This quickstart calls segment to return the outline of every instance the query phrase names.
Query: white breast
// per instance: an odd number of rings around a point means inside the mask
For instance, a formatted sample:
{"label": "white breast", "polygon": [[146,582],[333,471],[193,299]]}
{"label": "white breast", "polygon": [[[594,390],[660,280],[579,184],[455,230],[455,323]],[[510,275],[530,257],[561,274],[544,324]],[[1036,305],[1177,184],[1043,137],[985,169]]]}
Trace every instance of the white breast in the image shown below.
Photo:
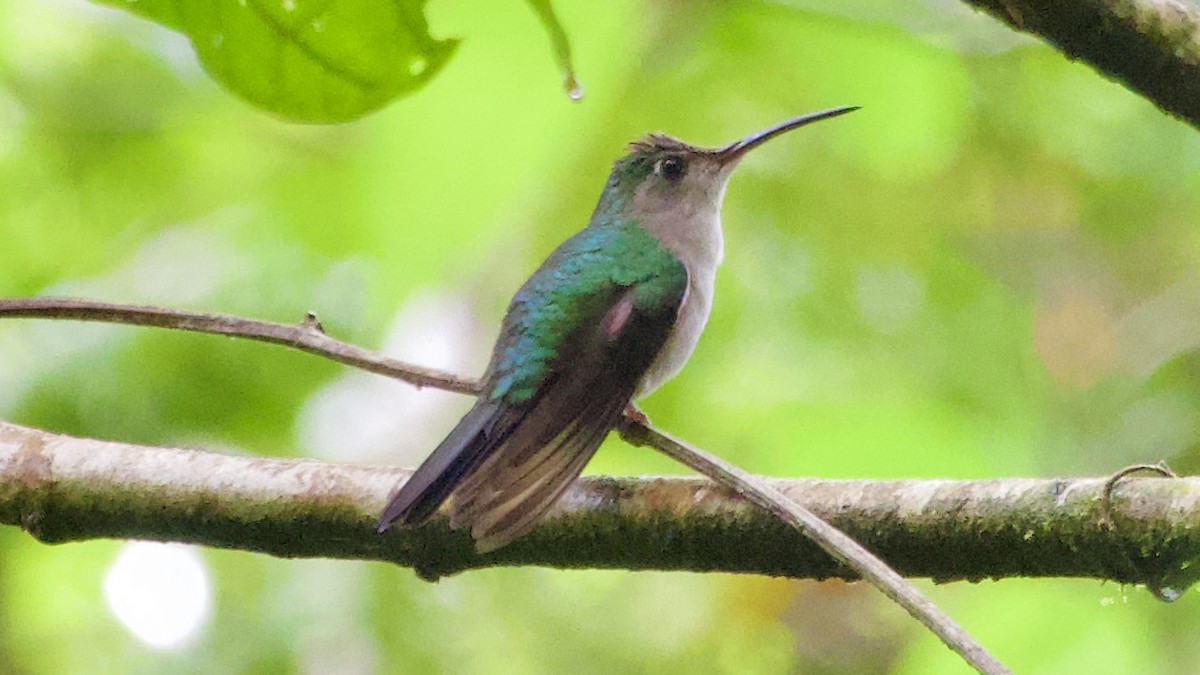
{"label": "white breast", "polygon": [[711,309],[717,268],[723,257],[723,240],[718,208],[707,213],[695,214],[685,226],[675,223],[659,223],[648,228],[683,262],[688,273],[688,287],[674,327],[662,349],[643,377],[633,398],[641,398],[675,376],[683,367],[691,355],[707,322]]}

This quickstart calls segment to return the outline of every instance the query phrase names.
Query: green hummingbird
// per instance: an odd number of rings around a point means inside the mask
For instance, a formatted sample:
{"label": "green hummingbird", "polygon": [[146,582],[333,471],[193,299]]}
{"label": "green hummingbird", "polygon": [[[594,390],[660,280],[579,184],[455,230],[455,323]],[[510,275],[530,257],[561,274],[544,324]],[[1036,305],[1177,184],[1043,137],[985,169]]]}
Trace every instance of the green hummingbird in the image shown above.
{"label": "green hummingbird", "polygon": [[841,107],[795,117],[718,149],[699,148],[658,132],[631,143],[628,154],[616,161],[587,227],[561,244],[520,288],[509,305],[475,405],[407,481],[396,487],[378,522],[380,534],[396,523],[411,527],[425,522],[446,502],[452,528],[468,527],[480,553],[496,550],[530,531],[579,474],[625,411],[641,415],[632,404],[678,373],[693,351],[711,310],[716,271],[724,253],[720,209],[731,172],[748,151],[787,131],[858,109]]}

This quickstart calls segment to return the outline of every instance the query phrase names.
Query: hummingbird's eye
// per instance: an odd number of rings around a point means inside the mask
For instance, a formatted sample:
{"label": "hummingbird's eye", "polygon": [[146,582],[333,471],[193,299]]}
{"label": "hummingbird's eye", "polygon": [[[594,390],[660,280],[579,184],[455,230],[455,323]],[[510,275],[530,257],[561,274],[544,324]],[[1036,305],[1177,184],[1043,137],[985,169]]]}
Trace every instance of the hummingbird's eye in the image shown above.
{"label": "hummingbird's eye", "polygon": [[687,167],[686,162],[682,157],[676,156],[669,156],[658,161],[655,166],[655,171],[668,180],[674,182],[679,180],[685,174]]}

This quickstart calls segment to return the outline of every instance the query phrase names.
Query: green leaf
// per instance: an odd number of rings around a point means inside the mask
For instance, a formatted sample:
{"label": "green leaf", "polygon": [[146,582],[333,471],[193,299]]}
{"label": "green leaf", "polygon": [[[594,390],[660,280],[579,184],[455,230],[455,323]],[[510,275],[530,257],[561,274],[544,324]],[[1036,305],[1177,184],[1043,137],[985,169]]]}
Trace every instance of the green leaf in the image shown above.
{"label": "green leaf", "polygon": [[457,40],[436,40],[429,34],[421,0],[211,0],[199,2],[178,2],[174,0],[95,0],[100,3],[124,9],[182,33],[190,39],[205,70],[225,88],[254,105],[292,120],[308,122],[337,122],[356,119],[383,106],[398,97],[419,89],[441,69],[455,48]]}

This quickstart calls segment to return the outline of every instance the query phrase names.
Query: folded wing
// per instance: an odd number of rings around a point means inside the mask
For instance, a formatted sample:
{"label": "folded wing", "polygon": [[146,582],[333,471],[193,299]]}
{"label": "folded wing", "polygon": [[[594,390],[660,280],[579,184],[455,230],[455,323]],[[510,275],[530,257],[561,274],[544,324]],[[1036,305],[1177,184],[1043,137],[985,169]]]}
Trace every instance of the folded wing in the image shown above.
{"label": "folded wing", "polygon": [[685,274],[665,285],[659,276],[629,285],[609,283],[592,290],[587,301],[590,311],[578,319],[575,327],[562,333],[537,385],[524,392],[512,385],[513,373],[526,365],[505,357],[505,343],[512,345],[522,329],[520,317],[506,321],[506,338],[498,345],[482,396],[435,451],[393,497],[380,518],[380,532],[394,522],[415,526],[430,517],[447,498],[452,527],[469,527],[479,552],[495,550],[529,531],[577,477],[629,403],[639,381],[668,338],[684,296]]}

